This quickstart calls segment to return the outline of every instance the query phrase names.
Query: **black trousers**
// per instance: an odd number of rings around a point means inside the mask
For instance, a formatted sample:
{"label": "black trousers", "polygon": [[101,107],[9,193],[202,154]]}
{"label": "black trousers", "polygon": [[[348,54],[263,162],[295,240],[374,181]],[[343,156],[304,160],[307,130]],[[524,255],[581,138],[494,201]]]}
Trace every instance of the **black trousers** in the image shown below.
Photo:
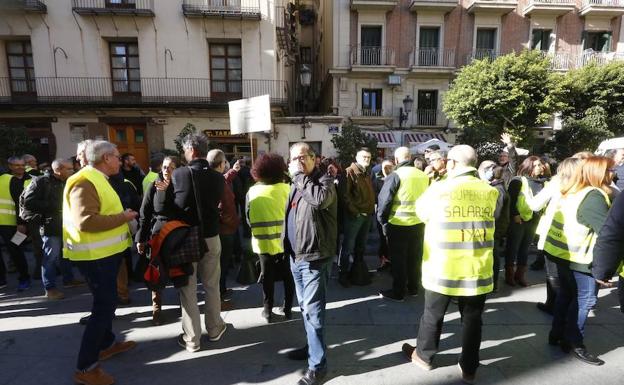
{"label": "black trousers", "polygon": [[[23,243],[19,246],[15,245],[11,240],[16,231],[17,227],[15,226],[0,225],[0,235],[3,239],[4,244],[18,272],[18,280],[21,282],[29,280],[30,278],[27,261],[23,251]],[[0,256],[0,283],[4,279],[6,282],[6,268],[3,260]]]}
{"label": "black trousers", "polygon": [[417,291],[421,284],[421,269],[423,249],[424,224],[420,224],[412,226],[399,226],[388,224],[387,232],[389,253],[392,264],[393,286],[394,293],[399,296],[404,296],[406,288],[411,291]]}
{"label": "black trousers", "polygon": [[262,284],[263,292],[263,304],[265,309],[270,311],[274,303],[274,283],[278,278],[283,280],[284,284],[284,309],[286,313],[290,312],[294,298],[295,290],[294,280],[291,271],[289,258],[282,254],[275,255],[263,254],[259,254],[261,272],[259,280]]}
{"label": "black trousers", "polygon": [[[462,349],[459,359],[459,364],[464,372],[471,375],[475,373],[479,365],[479,351],[481,342],[482,322],[482,315],[486,298],[486,294],[475,296],[457,297],[459,309],[461,315],[462,329],[461,333]],[[418,332],[417,343],[417,354],[424,361],[430,364],[438,350],[444,316],[452,297],[425,289],[425,305]]]}

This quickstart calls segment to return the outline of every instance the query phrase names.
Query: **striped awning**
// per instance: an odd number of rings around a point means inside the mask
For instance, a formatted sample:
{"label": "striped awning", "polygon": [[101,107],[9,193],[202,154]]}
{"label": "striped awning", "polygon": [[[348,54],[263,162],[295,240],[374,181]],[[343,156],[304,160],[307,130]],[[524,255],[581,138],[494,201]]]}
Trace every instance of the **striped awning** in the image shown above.
{"label": "striped awning", "polygon": [[439,133],[405,133],[404,136],[404,143],[411,145],[422,143],[432,139],[438,139],[445,142],[447,141],[443,134]]}
{"label": "striped awning", "polygon": [[384,131],[386,132],[369,131],[364,134],[377,139],[377,148],[391,148],[398,147],[396,140],[392,132]]}

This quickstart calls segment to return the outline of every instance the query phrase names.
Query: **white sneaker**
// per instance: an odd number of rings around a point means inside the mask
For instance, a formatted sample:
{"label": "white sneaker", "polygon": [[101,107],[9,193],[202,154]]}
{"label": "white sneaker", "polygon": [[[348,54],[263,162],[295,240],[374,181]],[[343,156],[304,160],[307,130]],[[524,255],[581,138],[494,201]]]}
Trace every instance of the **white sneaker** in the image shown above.
{"label": "white sneaker", "polygon": [[213,336],[209,336],[209,340],[213,342],[219,341],[221,339],[227,328],[227,324],[223,324],[223,328],[217,335]]}

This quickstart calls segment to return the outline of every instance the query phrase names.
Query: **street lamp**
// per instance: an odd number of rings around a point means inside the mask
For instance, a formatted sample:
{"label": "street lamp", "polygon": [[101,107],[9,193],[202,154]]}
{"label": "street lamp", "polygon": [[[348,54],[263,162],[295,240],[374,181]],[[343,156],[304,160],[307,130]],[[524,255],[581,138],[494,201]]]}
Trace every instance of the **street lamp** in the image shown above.
{"label": "street lamp", "polygon": [[399,123],[399,128],[402,128],[402,124],[408,120],[408,116],[411,111],[412,111],[414,101],[408,94],[403,100],[403,106],[400,110]]}
{"label": "street lamp", "polygon": [[303,116],[301,120],[302,135],[301,139],[306,139],[306,129],[308,124],[306,120],[307,105],[307,101],[308,93],[311,82],[312,72],[308,64],[302,64],[300,71],[300,84],[303,89]]}

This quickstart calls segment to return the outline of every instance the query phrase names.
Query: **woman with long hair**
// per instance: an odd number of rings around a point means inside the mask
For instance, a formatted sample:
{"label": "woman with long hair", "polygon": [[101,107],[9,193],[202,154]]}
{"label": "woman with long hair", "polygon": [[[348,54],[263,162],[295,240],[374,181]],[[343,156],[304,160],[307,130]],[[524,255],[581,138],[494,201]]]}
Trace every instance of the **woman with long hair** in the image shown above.
{"label": "woman with long hair", "polygon": [[528,286],[525,276],[527,270],[528,250],[530,245],[534,238],[540,217],[540,212],[532,211],[527,202],[543,189],[546,178],[547,169],[544,162],[538,156],[530,156],[523,161],[518,170],[517,176],[512,179],[508,187],[508,191],[510,202],[510,215],[511,219],[508,232],[505,256],[505,282],[511,286],[519,285],[524,287]]}
{"label": "woman with long hair", "polygon": [[290,191],[290,186],[284,182],[287,169],[284,159],[280,155],[269,153],[261,156],[254,164],[251,174],[257,183],[250,188],[246,198],[246,218],[252,232],[252,250],[259,256],[261,271],[259,281],[262,285],[263,291],[263,306],[262,317],[269,323],[273,320],[274,282],[280,278],[284,281],[284,298],[283,313],[288,320],[292,317],[291,309],[295,291],[294,281],[291,274],[289,258],[284,253],[282,240],[283,224],[288,198]]}
{"label": "woman with long hair", "polygon": [[561,196],[545,241],[544,250],[547,257],[556,262],[560,285],[556,298],[552,328],[549,334],[549,345],[560,345],[565,352],[572,351],[575,357],[583,362],[594,365],[601,365],[605,362],[589,353],[584,344],[584,327],[589,311],[595,304],[597,299],[598,285],[591,273],[590,267],[593,259],[593,249],[599,232],[607,216],[611,200],[610,196],[613,192],[610,186],[613,178],[613,160],[603,157],[592,157],[583,161],[569,181],[561,185]]}
{"label": "woman with long hair", "polygon": [[[178,164],[178,160],[176,157],[168,156],[163,159],[160,173],[155,181],[150,184],[144,196],[140,210],[139,229],[135,237],[138,252],[144,257],[148,240],[159,233],[164,224],[169,220],[171,214],[167,209],[167,202],[173,201],[173,187],[171,183],[172,174]],[[161,325],[161,312],[162,300],[160,291],[152,291],[152,302],[153,306],[152,317],[152,323],[155,325]]]}

